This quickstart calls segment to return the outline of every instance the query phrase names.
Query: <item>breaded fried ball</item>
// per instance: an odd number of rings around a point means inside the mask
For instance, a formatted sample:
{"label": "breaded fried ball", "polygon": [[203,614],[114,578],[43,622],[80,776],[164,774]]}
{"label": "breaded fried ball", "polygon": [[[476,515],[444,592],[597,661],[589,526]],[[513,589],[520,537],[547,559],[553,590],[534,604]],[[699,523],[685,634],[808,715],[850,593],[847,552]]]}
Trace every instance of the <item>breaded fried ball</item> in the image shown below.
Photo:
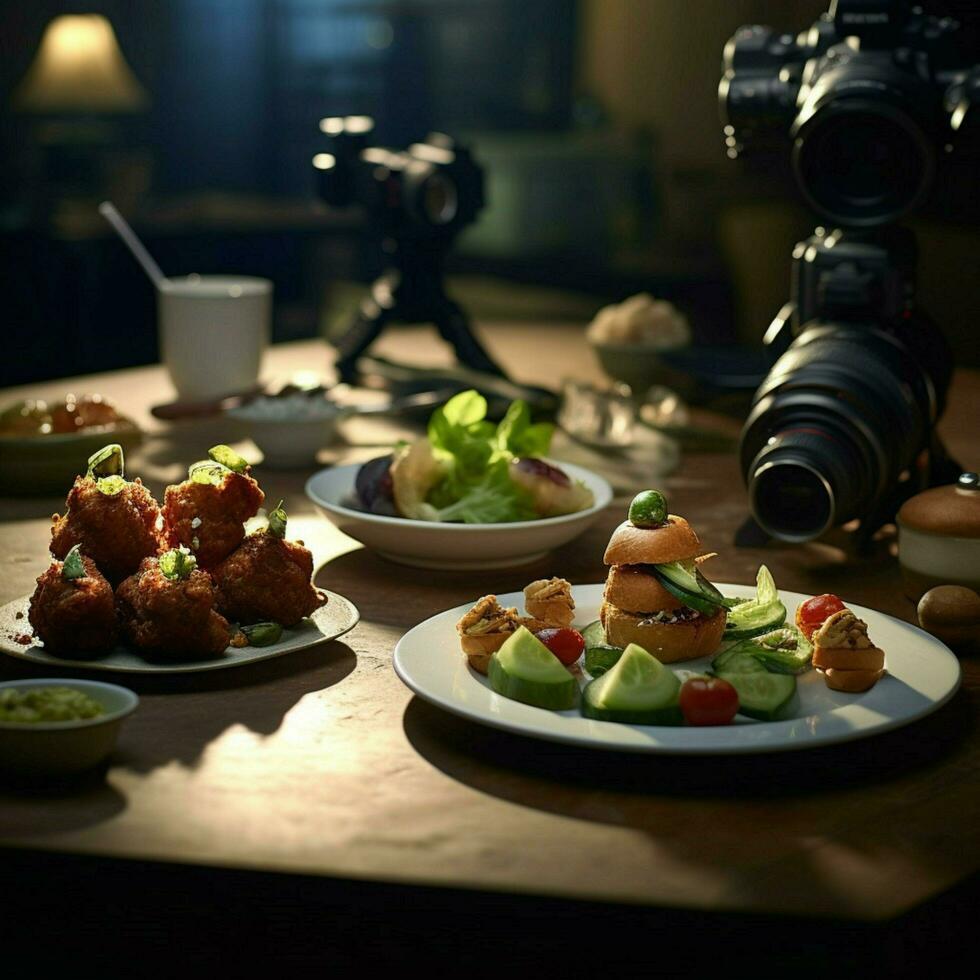
{"label": "breaded fried ball", "polygon": [[255,515],[264,500],[264,493],[250,476],[229,471],[219,484],[201,483],[189,479],[179,484],[167,487],[162,514],[165,540],[170,548],[182,545],[190,549],[202,567],[211,569],[235,550],[245,537],[244,522]]}
{"label": "breaded fried ball", "polygon": [[91,558],[108,581],[114,586],[135,572],[144,558],[156,554],[159,547],[159,505],[139,479],[125,483],[118,492],[109,494],[99,491],[95,478],[78,476],[67,496],[65,516],[52,515],[51,553],[58,559],[64,559],[72,547],[78,543],[85,556]]}
{"label": "breaded fried ball", "polygon": [[184,578],[168,578],[161,569],[158,557],[143,560],[137,573],[126,579],[116,590],[116,599],[121,628],[125,637],[133,646],[156,657],[181,658],[210,658],[220,656],[228,645],[232,635],[232,629],[226,619],[215,610],[215,588],[208,573],[195,568]]}
{"label": "breaded fried ball", "polygon": [[237,550],[212,572],[218,589],[218,608],[228,618],[243,624],[270,621],[288,627],[293,626],[327,602],[327,595],[312,585],[313,563],[311,552],[299,542],[289,542],[265,529],[248,536]]}
{"label": "breaded fried ball", "polygon": [[29,619],[37,637],[44,643],[46,651],[53,654],[90,655],[104,652],[115,646],[119,634],[112,586],[100,572],[96,564],[90,557],[82,556],[85,575],[67,579],[63,574],[63,562],[55,559],[37,580],[37,586],[30,600]]}

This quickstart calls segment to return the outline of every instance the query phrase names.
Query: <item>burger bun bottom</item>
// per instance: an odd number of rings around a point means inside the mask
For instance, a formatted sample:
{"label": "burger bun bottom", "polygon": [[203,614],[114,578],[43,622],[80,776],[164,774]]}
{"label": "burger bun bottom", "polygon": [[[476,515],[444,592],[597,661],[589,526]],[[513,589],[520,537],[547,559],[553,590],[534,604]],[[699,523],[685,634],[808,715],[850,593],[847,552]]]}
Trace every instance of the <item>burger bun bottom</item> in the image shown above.
{"label": "burger bun bottom", "polygon": [[714,653],[720,645],[728,616],[723,608],[711,616],[700,615],[695,619],[674,623],[661,623],[645,621],[644,615],[629,613],[608,602],[603,602],[599,615],[605,631],[607,642],[618,647],[624,647],[630,643],[636,643],[663,663],[672,663],[703,657]]}

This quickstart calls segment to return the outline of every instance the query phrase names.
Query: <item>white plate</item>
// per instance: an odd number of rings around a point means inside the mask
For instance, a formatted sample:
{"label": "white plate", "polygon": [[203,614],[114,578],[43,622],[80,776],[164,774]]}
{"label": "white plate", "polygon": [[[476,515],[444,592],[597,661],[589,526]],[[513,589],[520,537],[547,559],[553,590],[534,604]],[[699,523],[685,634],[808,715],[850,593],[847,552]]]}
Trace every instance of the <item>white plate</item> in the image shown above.
{"label": "white plate", "polygon": [[573,514],[530,521],[494,524],[458,524],[430,522],[372,514],[348,506],[354,496],[354,483],[360,464],[329,468],[314,474],[306,484],[306,494],[341,531],[393,561],[418,567],[464,570],[510,567],[535,561],[550,551],[573,540],[588,528],[612,499],[612,489],[606,480],[586,469],[569,463],[551,461],[575,480],[580,480],[594,495],[593,507]]}
{"label": "white plate", "polygon": [[[455,624],[472,603],[433,616],[404,635],[395,648],[394,667],[401,680],[421,698],[465,718],[520,734],[594,748],[670,754],[737,754],[801,749],[860,738],[906,725],[938,709],[954,694],[960,683],[960,662],[946,646],[922,630],[881,613],[850,603],[845,604],[868,623],[870,636],[885,651],[887,674],[869,691],[858,695],[831,691],[815,670],[798,677],[799,709],[796,717],[780,722],[760,722],[738,717],[734,725],[718,727],[663,727],[628,725],[584,718],[575,710],[556,712],[530,706],[493,693],[486,678],[472,670],[459,647]],[[603,584],[575,586],[576,623],[580,628],[597,619]],[[798,605],[810,597],[781,590],[791,623]],[[754,587],[716,583],[724,595],[754,597]],[[711,657],[674,664],[674,668],[704,670]],[[498,596],[502,606],[523,606],[522,592]]]}
{"label": "white plate", "polygon": [[228,647],[222,657],[204,660],[172,661],[148,661],[126,646],[120,644],[103,656],[81,659],[60,658],[47,653],[42,645],[18,643],[16,637],[30,635],[32,631],[27,618],[30,598],[26,596],[0,607],[0,650],[14,657],[47,666],[63,666],[99,671],[164,674],[198,672],[237,666],[294,652],[339,637],[354,627],[359,620],[359,612],[347,598],[324,589],[330,600],[294,628],[284,629],[282,638],[275,644],[262,647]]}

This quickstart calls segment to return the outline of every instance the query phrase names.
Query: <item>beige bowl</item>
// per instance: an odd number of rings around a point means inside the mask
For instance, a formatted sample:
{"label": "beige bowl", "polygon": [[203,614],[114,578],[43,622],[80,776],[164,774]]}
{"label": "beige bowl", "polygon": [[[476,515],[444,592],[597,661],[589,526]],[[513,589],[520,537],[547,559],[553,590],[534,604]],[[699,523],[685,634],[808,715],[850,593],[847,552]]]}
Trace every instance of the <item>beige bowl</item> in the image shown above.
{"label": "beige bowl", "polygon": [[916,602],[927,591],[936,585],[962,585],[980,592],[980,481],[975,473],[964,473],[956,484],[928,489],[912,497],[901,506],[896,519],[898,530],[898,552],[906,594]]}
{"label": "beige bowl", "polygon": [[114,748],[122,723],[138,706],[138,696],[127,688],[103,682],[61,678],[38,678],[0,683],[0,688],[68,687],[80,691],[102,705],[106,713],[93,718],[58,722],[18,723],[0,721],[0,768],[23,774],[36,775],[65,775],[90,769],[104,760]]}
{"label": "beige bowl", "polygon": [[629,385],[636,395],[642,395],[653,385],[662,385],[676,390],[687,389],[690,385],[690,378],[668,365],[661,356],[665,350],[674,350],[678,348],[659,348],[646,344],[628,344],[592,343],[593,348],[603,369],[611,378]]}

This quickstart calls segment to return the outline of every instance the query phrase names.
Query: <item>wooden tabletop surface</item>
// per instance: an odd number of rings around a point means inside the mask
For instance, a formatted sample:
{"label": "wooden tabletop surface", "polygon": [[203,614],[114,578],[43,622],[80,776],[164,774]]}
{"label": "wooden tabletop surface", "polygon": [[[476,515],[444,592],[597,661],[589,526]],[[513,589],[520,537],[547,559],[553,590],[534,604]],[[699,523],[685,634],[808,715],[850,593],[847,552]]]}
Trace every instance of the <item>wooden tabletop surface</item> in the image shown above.
{"label": "wooden tabletop surface", "polygon": [[[510,735],[451,716],[411,695],[392,670],[392,647],[407,629],[442,610],[491,592],[517,591],[533,578],[557,573],[578,584],[603,581],[603,548],[633,491],[659,484],[718,556],[711,571],[717,581],[750,583],[763,560],[782,588],[807,593],[828,592],[912,621],[915,608],[902,594],[892,540],[884,538],[869,557],[858,559],[833,543],[736,549],[731,538],[747,509],[734,452],[685,448],[677,468],[666,474],[650,447],[619,461],[558,441],[555,454],[606,472],[617,487],[617,499],[582,538],[528,567],[484,573],[421,572],[386,562],[339,532],[316,512],[301,490],[311,471],[254,471],[270,499],[286,498],[291,534],[304,539],[314,552],[317,584],[347,596],[360,608],[361,623],[341,640],[253,666],[180,677],[118,677],[141,694],[141,707],[126,724],[106,777],[54,796],[0,788],[0,845],[12,849],[321,875],[342,881],[401,883],[680,909],[829,916],[863,922],[887,920],[929,901],[976,872],[980,856],[977,705],[980,677],[975,660],[964,660],[964,686],[948,706],[913,726],[846,745],[773,755],[721,759],[622,755],[578,749]],[[217,420],[162,424],[147,409],[172,396],[164,370],[154,366],[3,391],[3,402],[27,395],[55,397],[67,391],[101,391],[144,425],[148,437],[126,467],[158,495],[214,442],[230,441],[257,460],[258,452]],[[487,345],[516,379],[557,384],[565,377],[599,377],[579,327],[494,324],[484,330]],[[64,498],[0,500],[0,604],[29,593],[46,564],[50,517]],[[961,372],[955,381],[943,433],[964,467],[980,468],[975,428],[980,402],[980,375]],[[369,458],[412,428],[376,417],[346,423],[344,441],[321,452],[320,464]],[[328,350],[316,341],[274,347],[266,356],[265,375],[282,379],[299,369],[328,372]],[[405,329],[384,338],[381,351],[405,359],[445,359],[429,330]],[[0,679],[45,673],[10,657],[0,657]],[[731,437],[739,431],[733,420],[700,412],[695,420]]]}

